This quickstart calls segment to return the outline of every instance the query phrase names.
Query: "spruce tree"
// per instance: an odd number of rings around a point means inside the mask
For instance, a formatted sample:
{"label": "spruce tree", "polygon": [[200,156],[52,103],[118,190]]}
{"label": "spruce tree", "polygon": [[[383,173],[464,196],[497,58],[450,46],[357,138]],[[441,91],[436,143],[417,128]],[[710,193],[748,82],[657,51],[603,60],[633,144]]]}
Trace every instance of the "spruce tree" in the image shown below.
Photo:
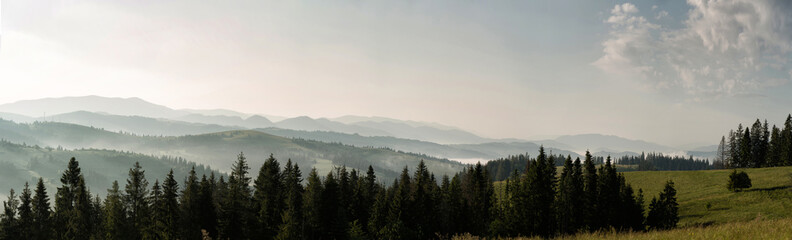
{"label": "spruce tree", "polygon": [[780,158],[779,162],[786,166],[792,165],[792,113],[787,118],[784,125],[783,129],[780,134],[780,141],[779,145],[781,149],[779,150],[780,154]]}
{"label": "spruce tree", "polygon": [[676,201],[676,192],[673,181],[669,180],[666,184],[663,191],[660,194],[659,198],[653,198],[653,199],[650,205],[650,210],[647,219],[647,224],[650,229],[658,229],[660,230],[674,228],[679,221],[678,212],[678,204]]}
{"label": "spruce tree", "polygon": [[291,239],[303,239],[302,234],[303,211],[302,207],[303,195],[301,172],[299,168],[296,164],[292,165],[290,158],[286,164],[285,169],[283,173],[284,177],[285,203],[285,209],[282,211],[281,218],[282,223],[279,227],[279,231],[277,237],[275,238],[284,240]]}
{"label": "spruce tree", "polygon": [[162,184],[162,198],[157,207],[161,213],[161,219],[163,226],[161,234],[165,240],[172,240],[179,239],[178,231],[180,219],[180,208],[178,200],[179,190],[178,182],[175,180],[172,169],[171,169]]}
{"label": "spruce tree", "polygon": [[110,190],[109,188],[108,193],[104,205],[104,227],[106,234],[106,239],[131,239],[129,234],[130,228],[128,219],[126,215],[126,208],[122,199],[123,197],[119,189],[118,181],[114,181]]}
{"label": "spruce tree", "polygon": [[163,205],[163,195],[161,186],[157,178],[154,183],[150,192],[150,196],[151,224],[153,239],[165,239],[166,226],[164,220],[165,219]]}
{"label": "spruce tree", "polygon": [[3,202],[4,211],[0,217],[0,239],[9,239],[7,240],[15,239],[19,239],[23,236],[20,227],[19,219],[17,218],[17,214],[19,210],[19,201],[12,188],[8,196],[8,200]]}
{"label": "spruce tree", "polygon": [[599,215],[597,210],[599,205],[598,200],[598,177],[595,166],[592,160],[592,155],[586,150],[584,165],[584,171],[583,175],[584,181],[584,194],[583,199],[584,203],[582,206],[584,223],[590,231],[593,230],[599,229],[601,225],[598,216]]}
{"label": "spruce tree", "polygon": [[770,167],[783,166],[784,164],[781,158],[782,145],[780,129],[774,125],[772,128],[770,137],[768,145],[768,153],[766,161]]}
{"label": "spruce tree", "polygon": [[51,223],[51,215],[52,213],[50,209],[49,197],[47,193],[46,188],[43,182],[43,178],[39,178],[35,191],[32,204],[33,222],[33,230],[31,233],[31,239],[36,240],[45,240],[54,238],[54,234]]}
{"label": "spruce tree", "polygon": [[339,199],[340,187],[336,177],[331,170],[325,178],[324,184],[324,188],[322,192],[322,202],[320,212],[321,226],[323,230],[325,238],[332,239],[344,239],[347,231],[347,223],[338,218],[340,206],[339,203]]}
{"label": "spruce tree", "polygon": [[228,191],[221,205],[220,228],[219,238],[240,239],[247,239],[250,235],[249,227],[255,219],[252,219],[255,213],[250,213],[251,209],[251,204],[252,198],[249,186],[251,180],[248,175],[249,167],[247,164],[246,158],[242,152],[237,156],[237,160],[232,167],[232,172],[228,182]]}
{"label": "spruce tree", "polygon": [[322,235],[322,217],[321,212],[323,200],[322,196],[323,192],[323,188],[322,183],[315,168],[312,168],[307,179],[307,183],[305,189],[303,197],[304,223],[303,234],[304,239],[319,239]]}
{"label": "spruce tree", "polygon": [[579,158],[573,163],[569,155],[564,164],[560,179],[558,200],[556,204],[558,220],[558,232],[569,234],[577,232],[582,227],[583,193],[583,187],[582,170]]}
{"label": "spruce tree", "polygon": [[147,238],[152,236],[151,227],[151,213],[149,207],[150,206],[148,195],[149,194],[148,183],[145,177],[145,172],[137,161],[129,171],[123,199],[127,211],[127,215],[131,223],[133,229],[129,233],[131,238],[136,239],[142,239],[145,235]]}
{"label": "spruce tree", "polygon": [[738,164],[736,167],[744,168],[748,167],[752,167],[752,146],[753,146],[751,137],[750,133],[750,129],[746,128],[744,132],[744,135],[740,138],[739,143],[740,141]]}
{"label": "spruce tree", "polygon": [[180,217],[179,215],[180,223],[179,225],[180,229],[179,238],[184,239],[200,239],[201,235],[200,218],[202,210],[200,204],[200,184],[195,170],[195,166],[193,166],[190,171],[188,176],[184,183],[184,187],[181,194],[179,203],[180,209]]}
{"label": "spruce tree", "polygon": [[19,232],[25,234],[25,235],[32,234],[33,230],[33,224],[34,216],[32,210],[32,194],[28,183],[26,182],[23,189],[22,193],[19,198],[20,205],[18,210],[19,214]]}
{"label": "spruce tree", "polygon": [[254,192],[253,199],[257,220],[257,232],[255,238],[260,239],[270,239],[274,238],[281,223],[281,213],[284,204],[283,193],[283,180],[281,174],[279,164],[272,154],[265,161],[260,170],[258,176],[254,182]]}
{"label": "spruce tree", "polygon": [[58,188],[57,194],[55,196],[55,213],[54,213],[56,232],[58,238],[67,239],[88,239],[91,232],[92,232],[90,219],[91,207],[90,195],[84,181],[78,162],[72,157],[69,162],[67,168],[64,172],[61,178],[62,187]]}
{"label": "spruce tree", "polygon": [[200,219],[199,223],[203,233],[210,237],[215,238],[217,237],[217,227],[218,223],[217,210],[214,203],[213,197],[215,190],[215,184],[212,178],[208,179],[203,175],[200,183],[199,196],[198,204],[202,210],[200,213]]}

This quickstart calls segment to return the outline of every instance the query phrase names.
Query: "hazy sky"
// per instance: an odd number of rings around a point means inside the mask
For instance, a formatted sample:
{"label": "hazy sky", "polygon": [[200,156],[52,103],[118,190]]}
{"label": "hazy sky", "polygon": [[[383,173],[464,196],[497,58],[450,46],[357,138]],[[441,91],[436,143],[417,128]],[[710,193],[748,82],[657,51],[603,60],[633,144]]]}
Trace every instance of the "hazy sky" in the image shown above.
{"label": "hazy sky", "polygon": [[716,144],[721,136],[741,122],[746,123],[758,117],[778,125],[792,109],[792,1],[731,0],[647,1],[347,1],[171,1],[1,0],[0,103],[47,97],[90,95],[136,97],[175,108],[221,108],[283,116],[335,117],[345,115],[383,116],[409,120],[432,121],[460,127],[488,137],[531,138],[541,136],[587,133],[611,134],[676,146],[688,144]]}

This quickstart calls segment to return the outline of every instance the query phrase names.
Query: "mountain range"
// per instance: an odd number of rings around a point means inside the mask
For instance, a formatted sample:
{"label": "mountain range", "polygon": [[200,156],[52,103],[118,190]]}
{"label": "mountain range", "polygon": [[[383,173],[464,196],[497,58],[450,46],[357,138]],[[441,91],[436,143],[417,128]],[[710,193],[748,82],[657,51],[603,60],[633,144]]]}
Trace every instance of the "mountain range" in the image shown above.
{"label": "mountain range", "polygon": [[[303,116],[290,118],[261,114],[252,114],[222,109],[205,110],[187,109],[174,109],[135,98],[111,98],[95,96],[27,100],[0,105],[0,118],[17,122],[54,121],[94,127],[114,132],[120,132],[151,136],[178,136],[204,134],[236,130],[255,130],[283,137],[339,143],[362,147],[384,147],[400,151],[425,154],[430,156],[475,162],[523,153],[533,154],[541,144],[557,153],[578,156],[587,150],[596,155],[632,155],[642,152],[687,153],[687,151],[649,142],[599,134],[587,134],[563,136],[547,140],[529,141],[517,139],[495,139],[485,138],[461,129],[436,123],[408,121],[382,117],[345,116],[336,118],[314,118]],[[699,157],[710,157],[710,152],[695,148],[695,155]]]}

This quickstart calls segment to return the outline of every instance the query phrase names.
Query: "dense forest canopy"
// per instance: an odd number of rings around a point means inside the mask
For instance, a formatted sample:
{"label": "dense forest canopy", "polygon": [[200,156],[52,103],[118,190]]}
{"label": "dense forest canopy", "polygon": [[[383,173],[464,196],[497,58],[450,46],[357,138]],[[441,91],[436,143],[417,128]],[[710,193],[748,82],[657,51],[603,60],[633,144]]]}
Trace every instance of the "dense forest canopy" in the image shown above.
{"label": "dense forest canopy", "polygon": [[[19,195],[11,189],[0,220],[0,239],[189,239],[430,239],[467,233],[482,236],[550,236],[602,229],[633,230],[672,228],[677,222],[675,197],[672,182],[650,206],[648,217],[644,218],[643,192],[639,190],[635,193],[613,166],[609,158],[597,170],[589,153],[584,162],[547,156],[541,147],[537,158],[528,160],[526,174],[514,174],[504,183],[494,183],[486,166],[478,164],[452,176],[445,175],[439,178],[429,171],[422,160],[412,171],[405,166],[399,178],[388,184],[378,181],[372,166],[365,172],[338,166],[321,177],[315,168],[310,170],[307,179],[303,180],[300,167],[288,159],[283,167],[272,155],[260,166],[257,176],[251,176],[246,156],[240,152],[228,176],[200,175],[192,168],[182,182],[175,179],[173,170],[151,182],[146,179],[146,171],[140,163],[134,163],[125,182],[114,181],[104,198],[91,193],[79,163],[74,157],[70,159],[57,187],[52,202],[40,177],[33,187],[26,183]],[[555,161],[564,163],[560,178],[556,173]]]}

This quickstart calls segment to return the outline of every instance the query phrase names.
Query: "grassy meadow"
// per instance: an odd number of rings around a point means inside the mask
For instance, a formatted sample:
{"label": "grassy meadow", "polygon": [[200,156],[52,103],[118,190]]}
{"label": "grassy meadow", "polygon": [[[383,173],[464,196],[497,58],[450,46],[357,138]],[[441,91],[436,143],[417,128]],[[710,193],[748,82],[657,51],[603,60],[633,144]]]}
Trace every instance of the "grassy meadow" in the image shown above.
{"label": "grassy meadow", "polygon": [[[726,187],[728,176],[733,170],[673,171],[646,171],[624,172],[625,179],[635,190],[642,189],[644,193],[644,199],[647,212],[649,202],[661,192],[667,180],[673,180],[677,191],[677,200],[679,204],[679,228],[668,231],[625,233],[604,232],[586,233],[563,237],[559,239],[792,239],[792,167],[776,167],[772,168],[745,169],[752,181],[752,187],[739,192],[730,192]],[[458,236],[452,239],[463,240],[482,239],[474,236]],[[502,194],[502,181],[496,184],[496,194]],[[535,239],[533,238],[517,238],[521,239]]]}
{"label": "grassy meadow", "polygon": [[667,180],[674,180],[677,193],[677,199],[680,209],[680,227],[693,226],[702,226],[732,222],[743,222],[758,219],[769,219],[792,218],[792,167],[778,167],[774,168],[745,169],[752,181],[753,187],[739,192],[731,192],[726,189],[728,177],[732,170],[678,171],[660,171],[628,172],[624,173],[626,180],[634,189],[643,188],[646,206],[650,202],[652,197],[659,194]]}

